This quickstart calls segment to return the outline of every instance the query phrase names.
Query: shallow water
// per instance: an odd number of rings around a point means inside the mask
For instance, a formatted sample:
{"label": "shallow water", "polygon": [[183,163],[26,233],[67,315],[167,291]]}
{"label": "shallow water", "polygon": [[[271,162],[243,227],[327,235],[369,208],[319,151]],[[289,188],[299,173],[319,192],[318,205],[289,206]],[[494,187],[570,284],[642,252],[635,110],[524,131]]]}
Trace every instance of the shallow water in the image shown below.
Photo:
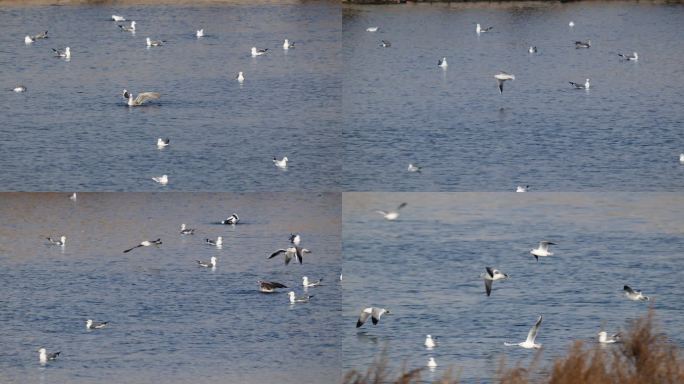
{"label": "shallow water", "polygon": [[[677,159],[684,150],[684,139],[681,128],[684,121],[683,94],[676,79],[683,76],[684,6],[604,2],[567,3],[526,3],[522,5],[428,5],[347,7],[343,21],[343,44],[344,70],[343,105],[345,150],[343,188],[360,191],[511,191],[519,184],[528,184],[536,191],[680,191],[684,189],[684,168]],[[506,82],[501,96],[493,76],[500,70],[514,74],[517,80]],[[568,81],[583,82],[588,77],[593,83],[589,91],[571,89]],[[621,62],[616,53],[639,52],[639,62]],[[410,162],[424,166],[423,174],[410,174],[405,170]],[[474,30],[477,22],[495,29],[478,37]],[[575,49],[573,41],[592,39],[591,49]],[[446,55],[449,69],[438,68],[437,60]],[[382,38],[392,42],[390,49],[378,46]],[[528,46],[538,46],[538,54],[528,54]],[[379,26],[378,33],[365,32],[368,26]],[[571,29],[567,24],[572,20],[576,25]]]}
{"label": "shallow water", "polygon": [[[338,335],[341,292],[338,278],[340,271],[340,194],[331,194],[79,194],[75,204],[64,194],[4,194],[0,194],[0,293],[0,341],[0,383],[68,383],[116,382],[137,383],[197,383],[238,382],[319,383],[340,375],[340,340]],[[314,296],[308,304],[289,305],[286,292],[270,295],[258,293],[256,281],[266,279],[283,282],[302,295],[301,276],[324,278],[325,286],[307,289]],[[271,251],[287,245],[289,232],[301,232],[303,245],[312,250],[303,263],[284,266],[282,258],[266,260]],[[36,351],[41,346],[63,352],[58,360],[41,369]],[[121,251],[145,239],[161,237],[163,244],[158,248],[141,248],[125,254]],[[213,224],[234,211],[243,219],[236,227]],[[86,318],[110,322],[108,329],[85,331]],[[45,236],[67,235],[66,248],[46,245]],[[215,271],[197,267],[195,260],[208,260],[212,255],[220,258]],[[205,237],[212,238],[222,234],[225,243],[221,250],[202,243]],[[179,236],[178,227],[182,221],[197,229],[195,236]]]}
{"label": "shallow water", "polygon": [[[504,347],[503,342],[522,342],[539,314],[545,316],[536,342],[543,344],[540,364],[545,367],[555,357],[563,355],[574,340],[584,340],[592,345],[601,326],[610,332],[626,328],[627,320],[645,315],[652,304],[663,330],[673,342],[684,346],[684,324],[680,313],[684,308],[684,291],[676,272],[684,267],[684,217],[684,198],[676,194],[470,193],[449,194],[395,193],[345,193],[343,200],[343,344],[344,368],[364,370],[386,348],[391,366],[398,370],[404,362],[407,369],[424,367],[431,355],[439,365],[436,371],[423,377],[430,380],[440,377],[450,368],[466,382],[492,382],[503,356],[509,367],[519,361],[527,366],[535,352],[516,347]],[[391,312],[376,327],[369,322],[360,329],[354,329],[361,308],[372,305],[389,308]],[[480,275],[488,265],[510,275],[508,280],[495,282],[491,296],[487,297]],[[536,261],[528,252],[544,239],[556,242],[553,256]],[[397,221],[388,222],[373,210],[393,208],[403,201],[408,202]],[[622,296],[625,283],[653,298],[649,303],[631,301]],[[423,345],[426,333],[435,336],[439,344],[431,353]]]}
{"label": "shallow water", "polygon": [[[341,101],[340,50],[340,4],[325,1],[292,5],[112,6],[84,6],[0,7],[0,88],[0,107],[3,122],[0,132],[5,139],[0,142],[0,184],[3,190],[42,191],[265,191],[338,190],[341,161],[339,114]],[[158,103],[129,109],[120,95],[124,87],[134,93],[154,91],[162,94]],[[137,34],[120,32],[110,15],[119,14],[137,22]],[[47,29],[51,38],[26,46],[23,41],[25,34],[34,35]],[[72,47],[71,62],[55,58],[50,48]],[[274,157],[291,159],[288,172],[278,171],[270,161]],[[250,47],[269,48],[272,53],[255,59],[250,56]],[[145,37],[168,41],[163,47],[146,49]],[[166,187],[157,186],[150,178],[167,173],[171,181]],[[161,151],[156,149],[157,137],[171,138],[171,146]],[[285,52],[282,47],[284,37],[296,42],[296,48]],[[28,93],[18,94],[8,91],[20,83],[28,87]],[[242,86],[233,78],[242,70],[247,78]],[[194,31],[204,27],[206,38],[197,39]]]}

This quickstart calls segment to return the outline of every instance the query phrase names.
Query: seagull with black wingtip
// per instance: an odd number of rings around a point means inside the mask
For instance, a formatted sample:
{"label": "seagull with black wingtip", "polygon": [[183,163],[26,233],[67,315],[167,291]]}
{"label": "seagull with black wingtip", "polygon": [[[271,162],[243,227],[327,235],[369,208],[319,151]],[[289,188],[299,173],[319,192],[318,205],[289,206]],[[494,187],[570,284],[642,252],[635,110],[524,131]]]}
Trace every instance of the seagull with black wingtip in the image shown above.
{"label": "seagull with black wingtip", "polygon": [[124,250],[123,253],[127,253],[137,248],[144,247],[152,246],[153,245],[158,247],[158,246],[162,244],[162,243],[161,239],[157,239],[152,241],[146,240],[143,241],[137,245],[128,249]]}

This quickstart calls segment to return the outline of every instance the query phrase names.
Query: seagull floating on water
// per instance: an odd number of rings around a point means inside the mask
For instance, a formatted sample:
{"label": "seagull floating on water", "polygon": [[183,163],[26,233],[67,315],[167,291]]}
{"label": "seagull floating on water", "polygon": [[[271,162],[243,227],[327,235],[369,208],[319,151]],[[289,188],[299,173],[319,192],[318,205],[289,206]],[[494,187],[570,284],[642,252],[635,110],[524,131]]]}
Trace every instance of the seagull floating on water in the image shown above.
{"label": "seagull floating on water", "polygon": [[618,56],[627,61],[638,61],[638,56],[637,52],[633,52],[632,55],[626,54],[622,54],[618,53]]}
{"label": "seagull floating on water", "polygon": [[537,53],[538,51],[536,46],[530,46],[528,50],[529,53]]}
{"label": "seagull floating on water", "polygon": [[152,246],[153,245],[157,247],[162,244],[162,243],[161,239],[157,239],[152,241],[146,240],[143,241],[137,245],[128,249],[124,250],[123,253],[127,253],[137,248],[144,247]]}
{"label": "seagull floating on water", "polygon": [[524,193],[528,191],[529,185],[521,186],[523,185],[518,185],[516,189],[516,192],[519,193]]}
{"label": "seagull floating on water", "polygon": [[494,28],[491,26],[484,28],[483,29],[479,23],[476,25],[476,32],[477,34],[484,33],[491,31]]}
{"label": "seagull floating on water", "polygon": [[54,49],[55,48],[51,49],[55,52],[55,57],[70,59],[71,55],[70,47],[66,47],[62,52],[62,50]]}
{"label": "seagull floating on water", "polygon": [[572,21],[570,21],[568,25],[570,26],[568,27],[574,27],[575,25],[576,24]]}
{"label": "seagull floating on water", "polygon": [[609,344],[616,343],[620,341],[621,333],[617,333],[610,336],[605,331],[601,331],[596,335],[598,335],[598,339],[599,343],[605,344]]}
{"label": "seagull floating on water", "polygon": [[27,88],[26,87],[22,85],[18,85],[12,89],[12,91],[17,93],[26,92],[27,90]]}
{"label": "seagull floating on water", "polygon": [[88,330],[97,329],[101,329],[106,327],[108,323],[109,322],[95,322],[91,319],[87,319],[86,322],[86,327]]}
{"label": "seagull floating on water", "polygon": [[221,248],[223,243],[222,238],[222,236],[218,236],[216,241],[213,240],[208,238],[205,239],[205,243],[209,245],[216,246],[217,248]]}
{"label": "seagull floating on water", "polygon": [[498,87],[500,91],[501,95],[503,91],[503,85],[505,81],[510,80],[515,80],[515,76],[502,71],[498,73],[494,76],[497,81]]}
{"label": "seagull floating on water", "polygon": [[308,302],[310,298],[314,297],[313,295],[309,296],[309,295],[300,296],[296,296],[295,292],[291,291],[289,293],[288,291],[289,300],[291,304],[298,303],[306,303]]}
{"label": "seagull floating on water", "polygon": [[116,22],[122,22],[127,20],[122,16],[118,15],[117,15],[113,15],[112,14],[111,19]]}
{"label": "seagull floating on water", "polygon": [[241,83],[244,82],[245,79],[242,71],[239,71],[238,74],[235,79],[239,82]]}
{"label": "seagull floating on water", "polygon": [[309,281],[307,276],[303,276],[302,279],[302,285],[305,287],[316,287],[322,285],[323,278],[322,280],[322,278],[316,281]]}
{"label": "seagull floating on water", "polygon": [[134,98],[132,93],[124,89],[122,93],[123,98],[127,100],[127,106],[139,106],[150,100],[155,100],[160,98],[160,94],[156,92],[143,92],[139,94]]}
{"label": "seagull floating on water", "polygon": [[221,222],[221,224],[228,225],[234,225],[238,223],[240,219],[236,213],[233,213],[233,214]]}
{"label": "seagull floating on water", "polygon": [[164,139],[160,138],[158,138],[157,143],[157,147],[160,149],[162,149],[170,144],[170,139],[168,138]]}
{"label": "seagull floating on water", "polygon": [[251,50],[251,56],[254,57],[264,55],[267,53],[268,49],[257,49],[256,47],[252,47]]}
{"label": "seagull floating on water", "polygon": [[591,46],[591,40],[587,40],[586,42],[580,41],[575,41],[575,45],[576,49],[583,48],[590,48]]}
{"label": "seagull floating on water", "polygon": [[276,167],[283,169],[287,168],[287,163],[289,160],[287,156],[284,156],[282,160],[278,160],[275,156],[273,159],[273,162]]}
{"label": "seagull floating on water", "polygon": [[429,350],[433,349],[436,345],[436,343],[432,337],[432,336],[428,334],[426,337],[424,344],[427,349]]}
{"label": "seagull floating on water", "polygon": [[407,168],[408,172],[415,172],[420,173],[422,168],[422,167],[415,165],[411,163],[410,163]]}
{"label": "seagull floating on water", "polygon": [[387,40],[382,40],[380,45],[381,47],[385,47],[386,48],[391,47],[391,42]]}
{"label": "seagull floating on water", "polygon": [[504,345],[509,346],[519,346],[526,349],[537,349],[541,348],[541,344],[536,344],[535,342],[540,326],[542,322],[542,315],[540,315],[536,323],[530,330],[528,334],[527,338],[524,342],[516,343],[512,343],[504,342]]}
{"label": "seagull floating on water", "polygon": [[553,254],[549,249],[549,245],[555,245],[557,244],[552,242],[546,241],[540,241],[538,247],[531,250],[530,253],[534,256],[537,261],[539,260],[539,257],[545,257],[552,256]]}
{"label": "seagull floating on water", "polygon": [[626,297],[631,300],[636,301],[648,301],[650,297],[643,295],[641,291],[635,290],[626,285],[625,285],[623,289]]}
{"label": "seagull floating on water", "polygon": [[591,79],[587,78],[584,84],[581,84],[573,82],[568,82],[576,89],[584,89],[588,90],[590,87],[590,80]]}
{"label": "seagull floating on water", "polygon": [[182,223],[180,229],[180,234],[185,235],[194,235],[195,229],[193,228],[188,228],[185,223]]}
{"label": "seagull floating on water", "polygon": [[399,210],[406,206],[407,204],[406,202],[402,202],[396,209],[396,210],[391,211],[387,211],[377,210],[375,212],[380,214],[384,216],[385,219],[391,221],[396,220],[399,216]]}
{"label": "seagull floating on water", "polygon": [[204,37],[204,29],[200,29],[196,31],[196,36],[197,38],[201,38]]}
{"label": "seagull floating on water", "polygon": [[26,45],[31,44],[36,41],[35,40],[35,39],[28,35],[26,35],[24,41]]}
{"label": "seagull floating on water", "polygon": [[217,264],[217,258],[214,256],[213,255],[210,259],[210,261],[208,262],[197,260],[196,261],[200,267],[209,268],[215,268]]}
{"label": "seagull floating on water", "polygon": [[428,368],[431,368],[429,369],[434,370],[437,366],[437,364],[434,358],[435,357],[430,357],[427,364]]}
{"label": "seagull floating on water", "polygon": [[58,239],[54,239],[51,237],[47,237],[47,239],[50,244],[59,246],[64,247],[66,242],[66,236],[62,236]]}
{"label": "seagull floating on water", "polygon": [[146,39],[146,43],[147,47],[157,47],[162,46],[165,41],[161,40],[151,40],[148,36]]}
{"label": "seagull floating on water", "polygon": [[163,174],[165,175],[152,177],[152,180],[161,185],[167,185],[169,181],[168,176],[169,175]]}
{"label": "seagull floating on water", "polygon": [[257,281],[258,285],[259,283],[259,288],[260,292],[265,293],[273,293],[279,288],[289,288],[285,285],[277,282],[263,281]]}
{"label": "seagull floating on water", "polygon": [[38,349],[39,355],[39,360],[41,364],[45,365],[48,361],[55,361],[61,352],[62,351],[58,351],[53,353],[48,353],[46,349],[44,347],[40,347],[42,348]]}
{"label": "seagull floating on water", "polygon": [[683,163],[684,165],[684,153],[682,153],[679,155],[679,159],[680,163]]}
{"label": "seagull floating on water", "polygon": [[285,39],[283,45],[283,49],[286,50],[290,49],[291,48],[295,48],[295,42],[290,43],[288,39]]}
{"label": "seagull floating on water", "polygon": [[480,276],[484,279],[486,291],[486,296],[490,296],[492,289],[492,285],[494,281],[506,279],[508,278],[508,275],[501,272],[499,270],[488,267],[486,267],[486,272]]}
{"label": "seagull floating on water", "polygon": [[378,31],[379,27],[369,27],[365,30],[368,32],[374,32]]}
{"label": "seagull floating on water", "polygon": [[373,325],[377,325],[380,320],[381,316],[387,314],[391,314],[389,310],[384,308],[372,307],[367,307],[361,311],[359,318],[357,319],[356,328],[360,327],[366,322],[369,317],[371,317]]}
{"label": "seagull floating on water", "polygon": [[443,59],[438,60],[438,66],[442,68],[447,68],[448,66],[447,60],[446,57],[441,58]]}
{"label": "seagull floating on water", "polygon": [[126,32],[130,32],[135,33],[136,29],[136,22],[132,20],[130,26],[120,25],[118,25],[121,31]]}

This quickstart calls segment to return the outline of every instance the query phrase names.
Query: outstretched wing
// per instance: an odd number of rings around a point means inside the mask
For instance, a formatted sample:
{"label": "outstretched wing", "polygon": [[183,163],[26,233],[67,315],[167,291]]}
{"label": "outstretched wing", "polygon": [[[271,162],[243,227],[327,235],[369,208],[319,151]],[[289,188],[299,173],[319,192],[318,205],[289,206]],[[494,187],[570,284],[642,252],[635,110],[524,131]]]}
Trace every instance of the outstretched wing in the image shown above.
{"label": "outstretched wing", "polygon": [[491,293],[493,280],[485,279],[484,279],[486,291],[487,296],[490,296]]}
{"label": "outstretched wing", "polygon": [[135,98],[134,103],[139,104],[141,104],[147,101],[152,100],[158,99],[160,98],[160,94],[155,92],[145,92],[141,93]]}
{"label": "outstretched wing", "polygon": [[397,211],[401,209],[407,205],[407,203],[406,202],[402,202],[397,208]]}
{"label": "outstretched wing", "polygon": [[284,249],[279,249],[272,254],[267,258],[270,259],[282,253],[286,253],[288,251]]}
{"label": "outstretched wing", "polygon": [[534,343],[535,340],[540,326],[542,322],[542,315],[540,315],[536,323],[530,330],[527,337],[527,342]]}
{"label": "outstretched wing", "polygon": [[365,308],[361,313],[357,321],[356,328],[358,328],[362,326],[367,320],[368,318],[371,314],[372,308]]}

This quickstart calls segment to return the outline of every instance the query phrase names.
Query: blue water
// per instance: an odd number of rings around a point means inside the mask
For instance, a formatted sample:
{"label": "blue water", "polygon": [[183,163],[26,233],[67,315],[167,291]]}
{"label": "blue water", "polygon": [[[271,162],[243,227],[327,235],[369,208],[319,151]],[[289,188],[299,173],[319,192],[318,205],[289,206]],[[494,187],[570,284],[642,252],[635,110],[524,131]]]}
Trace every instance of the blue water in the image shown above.
{"label": "blue water", "polygon": [[[324,2],[276,5],[185,5],[0,7],[0,88],[0,113],[3,123],[0,129],[0,185],[4,191],[168,191],[338,191],[341,168],[340,125],[341,86],[340,61],[340,4]],[[159,102],[144,107],[128,108],[120,95],[124,88],[135,93],[150,91],[162,93]],[[110,15],[119,14],[138,22],[136,35],[120,32]],[[22,42],[26,34],[33,35],[48,29],[50,38],[27,46]],[[71,47],[72,57],[70,62],[53,57],[52,48]],[[291,161],[287,172],[278,171],[270,160],[287,156]],[[146,49],[145,37],[168,41],[163,47]],[[271,53],[254,59],[250,56],[250,47],[269,48]],[[170,138],[171,146],[159,152],[155,145],[158,137]],[[150,178],[168,173],[170,183],[162,188]],[[285,52],[281,47],[285,37],[296,43],[296,48]],[[18,94],[8,91],[20,83],[28,87],[28,93]],[[242,70],[247,78],[242,86],[233,79]],[[194,32],[203,27],[207,37],[197,40]]]}
{"label": "blue water", "polygon": [[[553,2],[514,4],[419,4],[400,6],[345,6],[343,30],[344,84],[343,88],[344,190],[363,191],[512,191],[519,183],[540,191],[684,191],[684,168],[677,159],[684,150],[682,127],[684,116],[683,92],[677,80],[683,76],[684,28],[684,6],[604,2],[583,2],[560,4]],[[515,74],[516,80],[507,82],[501,96],[493,76],[500,70]],[[568,81],[582,82],[589,77],[593,85],[588,92],[572,89]],[[616,53],[639,52],[639,62],[621,62]],[[476,36],[475,23],[494,27],[493,32]],[[573,41],[591,39],[591,49],[575,49]],[[422,174],[409,174],[406,170],[410,162],[424,167]],[[437,60],[446,55],[449,65],[445,71],[437,67]],[[390,49],[378,46],[382,38],[392,42]],[[528,46],[538,46],[538,54],[528,54]],[[381,29],[373,34],[364,30],[375,25]],[[572,20],[576,25],[571,30],[567,24]]]}
{"label": "blue water", "polygon": [[[75,204],[64,194],[5,194],[0,195],[0,301],[0,383],[82,383],[105,382],[147,383],[264,383],[320,383],[340,375],[340,247],[340,194],[286,194],[79,194]],[[285,292],[269,295],[259,293],[256,280],[272,280],[284,283],[300,295],[305,293],[301,285],[302,276],[324,279],[325,286],[307,289],[312,296],[311,303],[290,305]],[[302,244],[313,252],[305,256],[303,264],[284,265],[282,258],[266,260],[272,251],[287,245],[290,232],[302,233]],[[41,346],[62,352],[58,360],[41,368],[36,350]],[[161,237],[163,244],[158,248],[141,248],[125,254],[121,251],[146,239]],[[243,219],[236,227],[213,224],[234,211]],[[108,328],[91,332],[85,329],[86,318],[110,322]],[[68,236],[65,249],[46,245],[45,236]],[[212,255],[220,258],[215,271],[198,267],[195,260],[208,260]],[[181,221],[198,230],[194,236],[182,236],[177,232]],[[223,250],[203,244],[204,238],[224,237]]]}
{"label": "blue water", "polygon": [[[644,316],[652,304],[659,325],[674,343],[684,347],[684,323],[680,312],[684,309],[684,292],[677,271],[684,269],[683,199],[679,194],[479,193],[438,194],[413,193],[345,193],[343,199],[343,344],[344,368],[364,371],[385,349],[392,369],[425,367],[429,357],[434,357],[439,365],[436,371],[423,376],[427,381],[438,378],[450,368],[465,382],[493,382],[502,357],[510,368],[519,362],[527,367],[535,352],[516,347],[504,347],[503,342],[523,342],[539,314],[545,316],[536,341],[544,346],[538,366],[548,367],[553,358],[564,355],[574,340],[582,340],[593,346],[601,326],[610,331],[626,330],[628,320]],[[391,312],[375,327],[369,322],[358,330],[354,326],[361,309],[371,305],[389,308]],[[495,282],[491,296],[487,297],[481,275],[488,265],[510,275],[508,280]],[[554,255],[536,262],[529,252],[541,239],[555,242]],[[388,222],[373,210],[393,208],[402,201],[408,202],[397,221]],[[631,301],[622,296],[625,283],[653,298],[649,303]],[[426,333],[435,336],[440,344],[430,353],[423,346]]]}

